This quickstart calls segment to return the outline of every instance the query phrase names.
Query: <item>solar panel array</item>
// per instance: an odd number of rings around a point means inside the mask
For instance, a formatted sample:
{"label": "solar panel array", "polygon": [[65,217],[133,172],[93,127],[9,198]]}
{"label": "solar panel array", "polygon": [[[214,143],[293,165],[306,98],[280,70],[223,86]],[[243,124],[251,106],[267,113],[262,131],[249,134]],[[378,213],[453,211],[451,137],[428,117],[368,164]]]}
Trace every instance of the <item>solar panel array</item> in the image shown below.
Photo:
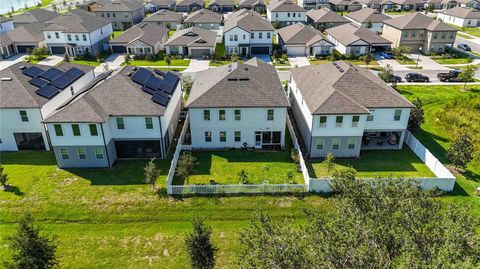
{"label": "solar panel array", "polygon": [[[167,106],[180,80],[180,79],[175,73],[171,72],[166,73],[159,70],[155,70],[155,73],[153,73],[149,70],[145,68],[138,68],[135,73],[131,76],[131,80],[138,84],[142,85],[142,91],[152,95],[152,101],[159,104],[163,106]],[[163,78],[161,78],[155,75],[155,74],[159,75]]]}
{"label": "solar panel array", "polygon": [[24,69],[22,73],[32,78],[29,83],[39,88],[36,93],[41,96],[50,99],[60,92],[66,88],[86,73],[81,70],[74,67],[71,68],[65,72],[53,67],[45,71],[40,68],[35,66],[31,66],[31,67]]}

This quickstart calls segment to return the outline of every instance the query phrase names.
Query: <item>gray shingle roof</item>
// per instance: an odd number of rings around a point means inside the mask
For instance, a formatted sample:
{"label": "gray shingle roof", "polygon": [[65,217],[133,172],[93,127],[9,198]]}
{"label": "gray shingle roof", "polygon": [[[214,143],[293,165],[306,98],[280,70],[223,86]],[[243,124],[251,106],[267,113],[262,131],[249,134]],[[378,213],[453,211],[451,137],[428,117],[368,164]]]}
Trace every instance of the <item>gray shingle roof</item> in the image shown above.
{"label": "gray shingle roof", "polygon": [[105,122],[111,116],[162,116],[167,108],[151,101],[152,96],[142,90],[142,86],[132,81],[128,74],[132,72],[132,66],[126,66],[120,72],[89,89],[75,96],[43,121],[48,123],[57,122]]}
{"label": "gray shingle roof", "polygon": [[365,8],[348,14],[346,16],[360,23],[366,23],[370,22],[375,23],[381,23],[386,20],[391,18],[391,17],[385,14],[380,12],[380,11],[369,8]]}
{"label": "gray shingle roof", "polygon": [[304,8],[300,6],[296,3],[290,0],[271,0],[270,4],[266,7],[272,12],[307,12]]}
{"label": "gray shingle roof", "polygon": [[18,26],[11,31],[4,33],[0,38],[0,46],[8,45],[14,43],[19,44],[23,44],[27,43],[29,44],[34,43],[36,44],[44,40],[44,36],[42,30],[46,25],[43,23],[32,23]]}
{"label": "gray shingle roof", "polygon": [[164,7],[171,6],[176,4],[176,1],[174,0],[151,0],[147,2],[150,3],[158,7]]}
{"label": "gray shingle roof", "polygon": [[13,20],[13,19],[8,17],[2,16],[0,14],[0,23],[8,22],[9,21]]}
{"label": "gray shingle roof", "polygon": [[150,45],[155,46],[158,42],[162,42],[168,35],[168,29],[162,26],[159,26],[155,24],[150,24],[143,22],[130,28],[121,34],[117,37],[109,41],[109,43],[114,44],[127,44],[137,40]]}
{"label": "gray shingle roof", "polygon": [[335,39],[342,44],[346,46],[355,42],[359,40],[362,40],[374,46],[385,45],[391,44],[390,41],[365,28],[354,25],[351,23],[349,24],[345,24],[331,28],[327,29],[326,32]]}
{"label": "gray shingle roof", "polygon": [[211,5],[226,6],[233,6],[235,5],[234,0],[211,0],[208,5],[208,7],[213,6]]}
{"label": "gray shingle roof", "polygon": [[315,23],[349,23],[350,21],[344,17],[331,10],[326,8],[316,10],[314,9],[307,11],[306,16],[307,16],[312,19]]}
{"label": "gray shingle roof", "polygon": [[277,33],[286,45],[300,44],[308,46],[312,45],[322,40],[331,43],[319,30],[312,28],[314,27],[307,26],[301,23],[297,23],[277,30]]}
{"label": "gray shingle roof", "polygon": [[94,31],[111,23],[110,21],[102,18],[96,17],[93,13],[80,9],[76,9],[69,12],[63,14],[53,19],[46,22],[46,26],[43,30],[56,30],[61,31],[81,33],[88,33]]}
{"label": "gray shingle roof", "polygon": [[264,1],[262,0],[243,0],[239,2],[239,7],[245,7],[262,6],[266,6]]}
{"label": "gray shingle roof", "polygon": [[34,9],[23,13],[13,16],[14,22],[15,25],[39,22],[45,22],[53,19],[60,15],[60,14],[55,12],[44,9]]}
{"label": "gray shingle roof", "polygon": [[421,13],[414,13],[398,17],[383,21],[384,23],[390,26],[401,30],[422,29],[427,29],[431,31],[455,31],[454,28],[442,22],[433,19]]}
{"label": "gray shingle roof", "polygon": [[143,1],[137,0],[105,0],[103,1],[96,1],[102,6],[97,10],[100,12],[131,12],[140,9],[144,8],[143,5]]}
{"label": "gray shingle roof", "polygon": [[442,12],[443,14],[460,18],[467,19],[480,19],[480,11],[476,10],[476,9],[461,7],[453,7],[455,8],[448,9]]}
{"label": "gray shingle roof", "polygon": [[414,106],[392,88],[372,73],[367,69],[342,61],[337,62],[320,65],[313,65],[296,68],[291,69],[292,78],[295,82],[312,114],[364,114],[369,113],[369,109],[380,108],[410,108]]}
{"label": "gray shingle roof", "polygon": [[236,27],[243,29],[248,32],[253,31],[273,31],[275,30],[271,23],[262,17],[261,15],[254,11],[245,9],[242,9],[237,11],[230,14],[225,21],[224,29],[224,33],[225,32]]}
{"label": "gray shingle roof", "polygon": [[329,0],[330,3],[336,5],[344,5],[348,6],[357,5],[361,5],[361,3],[357,1],[353,0]]}
{"label": "gray shingle roof", "polygon": [[181,0],[177,2],[176,6],[188,6],[196,4],[202,6],[204,6],[204,0]]}
{"label": "gray shingle roof", "polygon": [[236,107],[289,107],[289,103],[277,73],[274,67],[256,58],[253,58],[244,63],[235,63],[198,72],[195,78],[186,106],[190,108]]}
{"label": "gray shingle roof", "polygon": [[183,46],[196,47],[194,46],[201,47],[214,47],[216,44],[216,32],[197,27],[192,27],[184,29],[175,32],[169,39],[165,44],[165,46]]}
{"label": "gray shingle roof", "polygon": [[[20,62],[0,71],[0,77],[5,78],[12,78],[12,81],[0,81],[0,108],[40,108],[50,100],[38,95],[34,92],[39,88],[27,82],[32,79],[31,77],[24,75],[19,67],[23,66],[27,67],[34,66],[31,64]],[[92,71],[95,67],[68,63],[62,63],[54,68],[65,71],[73,67],[75,67],[86,72]],[[34,65],[44,70],[48,70],[52,66]]]}
{"label": "gray shingle roof", "polygon": [[184,21],[184,23],[215,23],[220,24],[222,20],[222,15],[220,14],[207,9],[202,9],[189,14],[187,17]]}
{"label": "gray shingle roof", "polygon": [[143,19],[144,22],[174,22],[181,23],[183,17],[181,13],[176,12],[165,9],[162,9]]}

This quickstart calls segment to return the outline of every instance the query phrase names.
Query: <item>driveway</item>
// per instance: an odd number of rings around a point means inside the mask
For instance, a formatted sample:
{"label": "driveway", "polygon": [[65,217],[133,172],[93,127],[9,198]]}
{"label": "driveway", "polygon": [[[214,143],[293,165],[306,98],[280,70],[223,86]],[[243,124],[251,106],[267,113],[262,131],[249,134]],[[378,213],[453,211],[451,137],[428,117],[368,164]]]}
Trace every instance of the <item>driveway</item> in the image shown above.
{"label": "driveway", "polygon": [[41,61],[38,62],[38,64],[50,66],[54,66],[62,62],[64,58],[63,56],[54,55],[50,55],[45,59]]}
{"label": "driveway", "polygon": [[192,59],[187,69],[183,71],[186,73],[191,73],[206,70],[209,68],[209,60],[204,60]]}
{"label": "driveway", "polygon": [[254,54],[256,55],[252,55],[252,58],[256,57],[267,63],[272,64],[274,64],[271,61],[270,55],[266,54],[268,55],[264,54]]}
{"label": "driveway", "polygon": [[2,70],[8,68],[8,67],[13,65],[19,62],[24,60],[25,56],[24,54],[16,54],[6,59],[2,59],[0,62],[0,70]]}
{"label": "driveway", "polygon": [[108,70],[115,70],[119,68],[120,66],[124,61],[124,55],[118,54],[112,54],[106,59],[104,63],[101,64],[94,69],[95,74],[97,75],[102,73],[105,72],[105,66],[108,65]]}
{"label": "driveway", "polygon": [[299,67],[306,66],[310,65],[310,63],[307,58],[308,57],[303,56],[301,57],[289,57],[288,60],[289,61],[291,66],[295,67],[295,66]]}
{"label": "driveway", "polygon": [[416,54],[411,54],[407,55],[409,58],[415,61],[419,60],[418,61],[418,65],[423,67],[423,70],[450,70],[449,68],[438,63],[427,56],[420,54],[414,53]]}

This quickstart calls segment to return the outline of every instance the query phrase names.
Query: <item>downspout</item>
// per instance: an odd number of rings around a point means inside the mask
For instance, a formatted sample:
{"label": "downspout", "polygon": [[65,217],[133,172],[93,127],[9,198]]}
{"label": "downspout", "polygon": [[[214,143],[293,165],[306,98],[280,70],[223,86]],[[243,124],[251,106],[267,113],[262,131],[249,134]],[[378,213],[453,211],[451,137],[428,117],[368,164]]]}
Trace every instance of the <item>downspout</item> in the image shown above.
{"label": "downspout", "polygon": [[109,157],[109,153],[106,142],[104,134],[103,124],[101,123],[100,123],[102,134],[103,139],[105,148],[106,150],[106,155],[109,168],[110,166],[111,168],[111,165]]}
{"label": "downspout", "polygon": [[311,129],[310,142],[308,152],[309,150],[309,156],[311,155],[312,143],[313,137],[314,121],[314,116],[312,113],[312,122]]}
{"label": "downspout", "polygon": [[166,158],[165,142],[163,138],[162,125],[161,120],[161,116],[158,117],[159,121],[160,137],[161,144],[162,148],[162,154],[164,158],[165,160]]}
{"label": "downspout", "polygon": [[46,138],[47,140],[46,142],[48,143],[49,151],[52,150],[53,150],[53,146],[52,146],[48,130],[47,131],[46,125],[47,124],[43,123],[44,117],[43,119],[43,115],[41,109],[41,107],[39,110],[41,118],[41,120],[45,133]]}

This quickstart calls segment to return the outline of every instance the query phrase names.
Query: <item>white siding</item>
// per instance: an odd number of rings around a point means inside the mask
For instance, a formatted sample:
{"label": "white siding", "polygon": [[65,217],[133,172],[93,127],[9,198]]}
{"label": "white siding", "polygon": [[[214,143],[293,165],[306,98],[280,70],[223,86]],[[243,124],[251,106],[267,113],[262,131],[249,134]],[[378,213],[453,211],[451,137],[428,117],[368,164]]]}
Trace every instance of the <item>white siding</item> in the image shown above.
{"label": "white siding", "polygon": [[9,20],[11,21],[7,21],[0,24],[0,34],[1,34],[5,33],[14,29],[13,20]]}
{"label": "white siding", "polygon": [[[278,21],[287,24],[291,24],[297,22],[306,22],[306,12],[270,12],[267,8],[267,19],[272,22]],[[293,17],[293,14],[295,14],[295,17]]]}
{"label": "white siding", "polygon": [[72,123],[57,123],[61,125],[63,133],[63,136],[57,136],[55,132],[54,125],[56,124],[48,123],[47,126],[52,145],[53,146],[103,146],[104,144],[101,127],[99,123],[91,123],[96,124],[97,128],[98,136],[92,136],[89,128],[89,123],[78,123],[80,130],[80,136],[73,136]]}
{"label": "white siding", "polygon": [[477,19],[465,19],[448,15],[447,15],[440,13],[437,16],[437,20],[438,20],[442,21],[446,23],[453,24],[460,27],[477,27],[478,21]]}
{"label": "white siding", "polygon": [[399,121],[394,121],[394,113],[396,109],[369,109],[374,110],[373,114],[374,118],[373,121],[367,121],[365,124],[365,129],[388,130],[406,129],[407,128],[410,111],[411,110],[407,108],[403,108],[401,113],[401,117]]}
{"label": "white siding", "polygon": [[[15,139],[13,133],[42,133],[43,139],[47,150],[49,149],[48,142],[44,126],[41,122],[42,121],[42,117],[39,109],[35,108],[30,109],[0,109],[0,137],[1,141],[0,146],[0,151],[16,151],[18,150]],[[19,110],[25,110],[27,114],[28,118],[28,122],[22,122]]]}

